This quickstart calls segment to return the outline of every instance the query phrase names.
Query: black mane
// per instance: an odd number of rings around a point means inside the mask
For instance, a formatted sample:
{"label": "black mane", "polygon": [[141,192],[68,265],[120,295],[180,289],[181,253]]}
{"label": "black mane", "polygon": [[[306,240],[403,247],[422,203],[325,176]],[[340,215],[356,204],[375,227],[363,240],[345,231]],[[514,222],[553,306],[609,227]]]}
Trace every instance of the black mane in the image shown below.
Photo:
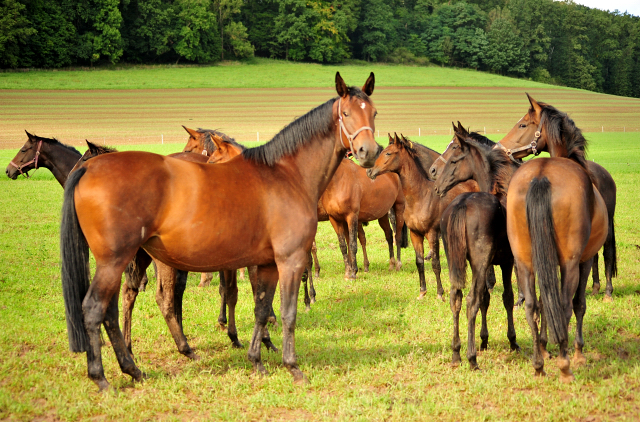
{"label": "black mane", "polygon": [[542,107],[542,112],[547,117],[544,126],[547,136],[547,143],[555,145],[564,145],[567,151],[567,157],[580,165],[587,171],[586,155],[587,141],[584,137],[581,131],[567,114],[546,103],[539,102],[538,104]]}
{"label": "black mane", "polygon": [[[477,149],[490,173],[491,178],[492,190],[502,199],[506,199],[506,195],[511,178],[516,169],[520,167],[521,163],[513,162],[507,155],[503,149],[493,148],[495,144],[482,135],[472,132],[464,142]],[[506,206],[505,202],[502,206]]]}
{"label": "black mane", "polygon": [[204,135],[204,148],[207,152],[209,154],[213,153],[217,148],[213,142],[211,138],[212,134],[217,136],[223,139],[224,141],[243,148],[244,150],[244,147],[237,143],[234,138],[230,137],[224,133],[216,130],[199,128],[198,127],[197,132]]}
{"label": "black mane", "polygon": [[[432,159],[430,165],[426,166],[426,163],[423,162],[425,154],[425,150],[434,151],[429,148],[423,145],[412,142],[410,139],[405,137],[402,134],[399,140],[400,142],[407,151],[409,155],[414,161],[419,172],[424,178],[431,181],[432,180],[429,176],[427,171],[425,167],[429,168],[433,161]],[[416,150],[416,146],[423,147]],[[418,150],[424,148],[421,152]]]}
{"label": "black mane", "polygon": [[82,155],[77,149],[72,146],[62,143],[55,138],[48,138],[42,137],[35,135],[31,135],[38,141],[42,141],[51,144],[58,144],[79,155],[80,156]]}

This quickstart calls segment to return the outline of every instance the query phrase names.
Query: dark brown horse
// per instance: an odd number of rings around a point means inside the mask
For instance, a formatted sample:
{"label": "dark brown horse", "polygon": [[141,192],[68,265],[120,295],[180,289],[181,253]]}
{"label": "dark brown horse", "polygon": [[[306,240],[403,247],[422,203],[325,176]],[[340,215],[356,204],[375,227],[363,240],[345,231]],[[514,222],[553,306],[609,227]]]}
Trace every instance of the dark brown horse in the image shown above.
{"label": "dark brown horse", "polygon": [[[377,220],[385,234],[389,250],[390,260],[390,269],[400,270],[401,266],[401,247],[407,246],[406,229],[403,240],[404,215],[405,201],[400,184],[399,177],[395,174],[386,174],[373,180],[368,177],[365,170],[349,159],[344,158],[341,163],[318,203],[319,222],[329,220],[337,234],[345,265],[345,279],[355,279],[358,270],[356,256],[358,237],[362,246],[364,259],[364,271],[368,271],[369,263],[366,251],[366,239],[361,223]],[[388,214],[390,209],[394,210],[396,221],[396,232],[397,260],[394,254],[393,243],[393,232],[389,222]]]}
{"label": "dark brown horse", "polygon": [[[256,324],[248,355],[258,373],[267,373],[261,361],[260,346],[278,280],[281,284],[281,305],[283,332],[283,363],[297,382],[306,379],[297,364],[294,335],[299,285],[317,227],[317,202],[337,168],[347,149],[351,149],[361,165],[368,167],[374,163],[377,146],[373,137],[375,108],[369,97],[373,93],[374,77],[372,73],[362,89],[348,88],[340,76],[336,73],[336,89],[339,95],[292,122],[265,145],[247,150],[229,162],[215,165],[197,164],[145,152],[123,152],[96,157],[72,174],[66,186],[61,231],[62,277],[70,347],[74,352],[87,352],[89,378],[103,390],[109,386],[103,372],[99,326],[104,324],[122,371],[139,381],[143,377],[126,346],[118,324],[117,299],[122,271],[141,246],[155,258],[173,267],[190,271],[217,271],[257,265],[257,281],[254,292]],[[89,278],[88,251],[90,247],[96,261],[96,273],[91,284]],[[192,204],[186,210],[183,204]]]}
{"label": "dark brown horse", "polygon": [[[524,288],[526,314],[534,342],[533,366],[537,375],[544,375],[544,365],[547,325],[551,342],[559,344],[558,365],[561,371],[561,380],[568,382],[574,380],[567,353],[569,321],[573,310],[576,315],[575,362],[584,363],[582,327],[586,306],[585,292],[587,280],[595,255],[605,242],[608,232],[607,207],[602,197],[593,184],[585,157],[586,141],[581,132],[566,114],[547,104],[538,103],[530,97],[531,108],[500,143],[506,152],[516,158],[536,151],[538,140],[543,139],[557,157],[533,159],[527,162],[514,174],[508,189],[507,210],[507,232],[518,270],[519,281]],[[539,305],[542,309],[542,326],[539,332],[536,316]],[[536,299],[535,279],[540,290],[540,305]],[[519,145],[527,143],[527,147],[520,149]],[[558,282],[558,266],[561,276]],[[561,155],[568,158],[557,158]]]}
{"label": "dark brown horse", "polygon": [[513,257],[507,236],[505,214],[508,183],[520,164],[511,161],[502,150],[493,149],[493,143],[483,136],[476,133],[469,133],[459,124],[455,129],[456,142],[460,147],[448,150],[440,177],[435,181],[435,191],[441,196],[445,195],[451,188],[461,182],[472,179],[478,183],[481,192],[464,193],[455,198],[443,213],[440,224],[449,268],[449,277],[451,284],[450,302],[453,315],[454,326],[452,346],[453,350],[453,362],[456,366],[460,361],[460,342],[458,322],[462,303],[462,292],[466,279],[466,261],[468,260],[472,270],[472,282],[467,300],[468,337],[467,357],[472,369],[478,369],[475,342],[475,321],[478,310],[482,311],[481,351],[488,347],[488,330],[486,316],[490,301],[488,277],[493,265],[499,265],[502,270],[504,289],[502,297],[507,314],[507,335],[512,350],[519,350],[513,320],[514,297],[511,281]]}
{"label": "dark brown horse", "polygon": [[[552,132],[552,130],[560,130],[564,122],[556,123],[554,129],[545,119],[532,121],[528,112],[519,123],[525,127],[514,128],[498,145],[507,149],[507,154],[516,158],[522,158],[532,154],[538,154],[543,151],[548,152],[551,157],[568,157],[568,151],[561,139],[560,134]],[[606,203],[608,214],[608,235],[603,248],[603,254],[605,266],[606,287],[604,301],[612,301],[612,277],[617,276],[617,257],[615,237],[614,219],[616,203],[616,185],[610,173],[602,166],[592,161],[586,161],[586,167],[591,176],[592,181]],[[598,253],[594,256],[593,275],[593,294],[598,294],[600,287],[598,264]],[[549,108],[548,104],[538,103],[527,94],[530,102],[540,109]],[[566,124],[574,125],[570,118]]]}
{"label": "dark brown horse", "polygon": [[432,150],[431,160],[424,163],[418,150],[427,148],[414,143],[408,139],[396,135],[393,139],[390,135],[390,145],[381,152],[372,169],[367,173],[373,178],[384,173],[393,172],[399,175],[404,195],[406,200],[405,221],[410,231],[412,243],[416,254],[416,264],[418,269],[420,281],[420,293],[417,299],[422,299],[426,293],[426,282],[424,272],[424,237],[427,236],[431,253],[431,264],[436,278],[438,299],[443,300],[443,290],[440,277],[441,269],[439,257],[440,220],[442,213],[455,197],[464,192],[478,191],[477,183],[470,181],[458,185],[451,190],[443,197],[439,197],[434,191],[433,186],[434,182],[428,178],[426,171],[439,154]]}

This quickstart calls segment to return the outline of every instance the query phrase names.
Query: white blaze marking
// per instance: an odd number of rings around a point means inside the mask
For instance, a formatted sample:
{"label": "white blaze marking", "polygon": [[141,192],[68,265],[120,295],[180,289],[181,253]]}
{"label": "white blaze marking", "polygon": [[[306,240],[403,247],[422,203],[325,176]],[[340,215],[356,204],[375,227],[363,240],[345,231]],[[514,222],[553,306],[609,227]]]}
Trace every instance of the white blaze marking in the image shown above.
{"label": "white blaze marking", "polygon": [[145,227],[143,226],[141,230],[141,238],[144,239],[145,235]]}
{"label": "white blaze marking", "polygon": [[362,109],[365,109],[366,105],[363,101],[360,106],[361,106]]}

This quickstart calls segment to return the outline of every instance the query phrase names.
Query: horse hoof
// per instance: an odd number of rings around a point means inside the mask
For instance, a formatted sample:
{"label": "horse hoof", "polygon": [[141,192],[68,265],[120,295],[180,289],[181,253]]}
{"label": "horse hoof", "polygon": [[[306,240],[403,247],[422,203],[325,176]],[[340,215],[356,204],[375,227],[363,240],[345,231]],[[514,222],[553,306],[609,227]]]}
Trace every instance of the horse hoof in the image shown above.
{"label": "horse hoof", "polygon": [[421,291],[418,297],[417,296],[417,300],[421,300],[425,297],[426,293],[426,291]]}
{"label": "horse hoof", "polygon": [[439,292],[437,296],[438,300],[445,302],[444,301],[444,299],[442,294],[440,293]]}
{"label": "horse hoof", "polygon": [[219,320],[218,325],[221,331],[225,331],[227,330],[226,323],[227,322],[220,322]]}
{"label": "horse hoof", "polygon": [[574,356],[572,360],[572,364],[576,367],[582,366],[582,365],[586,364],[586,358],[582,353],[577,350],[576,350],[574,354]]}
{"label": "horse hoof", "polygon": [[316,301],[315,297],[314,297],[310,299],[310,303],[313,304],[317,303],[316,302]]}
{"label": "horse hoof", "polygon": [[270,316],[267,320],[268,323],[272,324],[272,326],[276,328],[278,327],[278,323],[276,317],[272,316]]}
{"label": "horse hoof", "polygon": [[511,351],[520,352],[521,350],[520,346],[516,343],[514,342],[510,345]]}
{"label": "horse hoof", "polygon": [[232,347],[236,349],[242,349],[245,347],[239,341],[239,340],[235,339],[237,340],[232,341]]}
{"label": "horse hoof", "polygon": [[603,302],[608,303],[612,303],[613,301],[613,299],[611,295],[607,294],[603,297]]}
{"label": "horse hoof", "polygon": [[271,341],[270,339],[263,339],[263,343],[267,350],[267,351],[271,351],[276,353],[279,351]]}
{"label": "horse hoof", "polygon": [[396,271],[400,271],[402,267],[402,263],[399,261],[397,261],[396,264],[395,269]]}
{"label": "horse hoof", "polygon": [[302,371],[301,371],[297,368],[291,368],[290,371],[294,379],[293,381],[294,383],[300,385],[309,384],[309,382],[307,378]]}
{"label": "horse hoof", "polygon": [[545,373],[544,369],[536,369],[535,372],[534,376],[537,377],[546,377],[546,371]]}
{"label": "horse hoof", "polygon": [[185,354],[186,357],[194,361],[198,361],[201,360],[201,357],[194,352],[192,351],[190,352]]}
{"label": "horse hoof", "polygon": [[571,382],[575,381],[575,377],[571,371],[569,370],[567,373],[561,372],[559,380],[564,383],[573,383]]}
{"label": "horse hoof", "polygon": [[305,308],[305,312],[308,313],[312,310],[311,309],[310,305],[306,305]]}
{"label": "horse hoof", "polygon": [[256,375],[261,376],[267,376],[270,374],[269,373],[263,365],[262,362],[257,362],[259,363],[254,364],[254,367]]}
{"label": "horse hoof", "polygon": [[318,278],[320,277],[320,272],[318,271],[315,272],[315,277]]}

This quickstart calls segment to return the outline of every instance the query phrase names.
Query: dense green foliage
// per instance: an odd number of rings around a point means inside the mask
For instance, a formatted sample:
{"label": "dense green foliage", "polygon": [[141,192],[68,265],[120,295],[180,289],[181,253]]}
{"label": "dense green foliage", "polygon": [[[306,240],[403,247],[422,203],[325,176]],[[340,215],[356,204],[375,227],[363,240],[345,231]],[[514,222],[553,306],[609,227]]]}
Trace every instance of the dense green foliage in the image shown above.
{"label": "dense green foliage", "polygon": [[57,67],[121,61],[133,63],[169,63],[176,62],[209,63],[224,59],[241,59],[255,55],[288,60],[324,63],[340,63],[347,59],[413,64],[435,64],[478,69],[540,81],[619,95],[640,97],[640,57],[640,17],[591,9],[568,1],[538,0],[445,1],[435,0],[232,0],[0,0],[0,67]]}

